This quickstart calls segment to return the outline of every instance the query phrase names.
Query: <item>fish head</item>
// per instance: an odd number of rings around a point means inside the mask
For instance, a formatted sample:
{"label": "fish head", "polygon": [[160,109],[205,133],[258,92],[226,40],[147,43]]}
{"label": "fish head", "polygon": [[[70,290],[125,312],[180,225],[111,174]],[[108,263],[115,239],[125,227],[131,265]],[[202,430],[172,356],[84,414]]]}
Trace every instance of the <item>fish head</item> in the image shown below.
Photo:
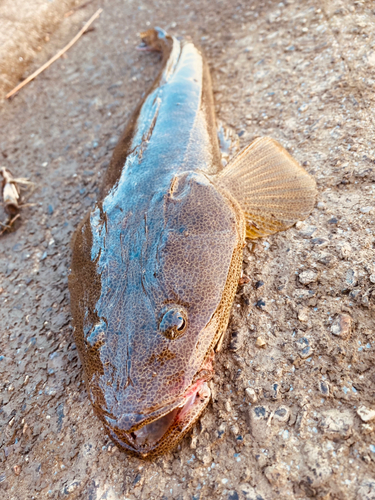
{"label": "fish head", "polygon": [[[80,232],[75,244],[70,285],[73,304],[79,304],[79,310],[73,311],[77,344],[84,367],[88,392],[95,410],[113,441],[122,449],[142,457],[150,457],[163,453],[174,446],[192,426],[209,402],[210,394],[208,383],[213,373],[214,348],[226,327],[241,267],[245,226],[242,214],[233,200],[215,186],[204,174],[187,172],[172,177],[158,193],[148,200],[147,211],[127,212],[125,206],[115,212],[103,205]],[[98,245],[100,231],[105,239]],[[96,285],[86,285],[89,277]],[[92,257],[86,263],[85,258],[90,252]]]}

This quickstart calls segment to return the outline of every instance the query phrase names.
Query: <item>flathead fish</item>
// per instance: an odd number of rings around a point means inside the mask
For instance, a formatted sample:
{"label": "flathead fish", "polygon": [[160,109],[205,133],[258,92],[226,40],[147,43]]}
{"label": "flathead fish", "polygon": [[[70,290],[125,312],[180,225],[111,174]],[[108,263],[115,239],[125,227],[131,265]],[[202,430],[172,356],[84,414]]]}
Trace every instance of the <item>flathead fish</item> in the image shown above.
{"label": "flathead fish", "polygon": [[208,381],[212,378],[215,352],[225,333],[241,270],[243,249],[246,238],[258,238],[286,229],[309,214],[314,206],[316,195],[315,181],[276,141],[266,137],[258,138],[238,154],[223,168],[217,135],[212,89],[208,67],[200,50],[189,40],[181,41],[159,29],[143,33],[143,48],[162,51],[163,67],[150,90],[132,116],[115,150],[104,181],[101,197],[76,231],[73,242],[73,255],[69,283],[75,340],[83,366],[87,391],[95,411],[106,431],[119,448],[141,457],[152,457],[172,449],[199,417],[209,402],[210,392]]}

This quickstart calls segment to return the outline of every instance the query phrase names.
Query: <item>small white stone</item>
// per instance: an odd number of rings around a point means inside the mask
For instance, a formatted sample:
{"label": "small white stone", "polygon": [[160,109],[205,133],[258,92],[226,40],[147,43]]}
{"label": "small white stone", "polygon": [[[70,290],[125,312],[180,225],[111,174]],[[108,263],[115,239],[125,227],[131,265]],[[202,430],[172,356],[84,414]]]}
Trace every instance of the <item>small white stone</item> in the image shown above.
{"label": "small white stone", "polygon": [[299,234],[302,238],[307,239],[311,238],[313,236],[317,229],[317,227],[313,226],[304,226],[299,232]]}
{"label": "small white stone", "polygon": [[231,432],[234,436],[238,436],[239,434],[239,428],[237,424],[235,424],[230,428]]}
{"label": "small white stone", "polygon": [[341,259],[348,259],[352,252],[352,249],[349,243],[347,242],[343,242],[340,248],[340,255]]}
{"label": "small white stone", "polygon": [[371,409],[368,408],[364,406],[360,406],[357,410],[357,413],[363,422],[367,422],[366,423],[375,419],[375,410]]}
{"label": "small white stone", "polygon": [[371,274],[369,278],[371,283],[375,284],[375,274]]}
{"label": "small white stone", "polygon": [[308,320],[308,310],[305,308],[304,308],[298,311],[298,317],[299,321],[303,322],[307,322]]}
{"label": "small white stone", "polygon": [[250,388],[246,388],[245,390],[247,399],[252,403],[255,403],[257,400],[257,396],[254,389]]}
{"label": "small white stone", "polygon": [[317,208],[320,210],[325,210],[326,206],[324,202],[321,201],[317,203]]}
{"label": "small white stone", "polygon": [[256,344],[257,347],[262,347],[266,346],[266,342],[263,338],[259,336],[256,340],[255,344]]}
{"label": "small white stone", "polygon": [[65,489],[67,493],[71,493],[75,491],[79,485],[79,482],[75,481],[67,485]]}
{"label": "small white stone", "polygon": [[317,280],[318,274],[315,272],[311,270],[306,270],[308,271],[304,271],[299,274],[299,282],[305,285],[315,282]]}

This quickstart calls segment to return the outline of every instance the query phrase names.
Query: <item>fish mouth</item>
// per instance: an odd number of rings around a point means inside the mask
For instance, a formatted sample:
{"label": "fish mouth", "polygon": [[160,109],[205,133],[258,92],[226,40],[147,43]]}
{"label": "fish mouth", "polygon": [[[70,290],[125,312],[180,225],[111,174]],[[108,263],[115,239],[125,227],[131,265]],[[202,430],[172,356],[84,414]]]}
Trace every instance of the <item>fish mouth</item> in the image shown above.
{"label": "fish mouth", "polygon": [[174,447],[190,428],[200,415],[208,404],[211,394],[208,383],[206,372],[204,377],[197,380],[180,396],[176,400],[176,406],[171,410],[170,403],[166,408],[166,413],[143,425],[133,430],[125,431],[115,426],[110,427],[106,424],[107,431],[113,441],[122,449],[143,458],[149,458],[163,453]]}

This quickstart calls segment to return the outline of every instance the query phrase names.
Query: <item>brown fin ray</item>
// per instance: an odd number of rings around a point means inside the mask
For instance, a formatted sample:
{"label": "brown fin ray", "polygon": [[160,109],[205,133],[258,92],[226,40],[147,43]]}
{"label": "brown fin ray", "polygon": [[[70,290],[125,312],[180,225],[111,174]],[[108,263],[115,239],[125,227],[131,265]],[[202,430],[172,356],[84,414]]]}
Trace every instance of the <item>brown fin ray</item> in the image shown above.
{"label": "brown fin ray", "polygon": [[305,219],[311,212],[315,203],[317,192],[315,181],[297,161],[276,141],[268,137],[262,137],[255,140],[232,159],[228,165],[216,176],[216,180],[220,186],[229,191],[239,204],[245,213],[247,224],[246,234],[247,238],[254,239],[272,234],[289,228],[299,220]]}

